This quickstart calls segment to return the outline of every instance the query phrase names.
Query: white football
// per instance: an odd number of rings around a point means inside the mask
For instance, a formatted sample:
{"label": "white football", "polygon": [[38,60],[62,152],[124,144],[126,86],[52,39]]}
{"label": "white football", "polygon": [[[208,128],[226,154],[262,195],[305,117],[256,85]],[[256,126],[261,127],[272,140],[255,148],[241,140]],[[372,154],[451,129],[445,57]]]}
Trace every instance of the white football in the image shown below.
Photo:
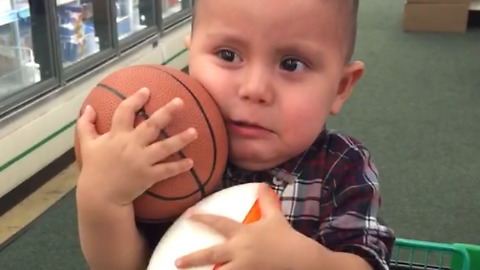
{"label": "white football", "polygon": [[[175,265],[175,260],[183,256],[199,250],[207,248],[225,241],[223,236],[211,229],[201,224],[186,219],[184,214],[177,219],[160,240],[153,253],[148,266],[147,270],[175,270],[179,269]],[[195,205],[195,208],[198,212],[218,215],[227,217],[241,223],[250,220],[259,218],[257,206],[258,191],[261,184],[257,183],[249,183],[228,188],[212,194],[202,200]],[[192,268],[189,270],[210,270],[214,269],[214,265]]]}

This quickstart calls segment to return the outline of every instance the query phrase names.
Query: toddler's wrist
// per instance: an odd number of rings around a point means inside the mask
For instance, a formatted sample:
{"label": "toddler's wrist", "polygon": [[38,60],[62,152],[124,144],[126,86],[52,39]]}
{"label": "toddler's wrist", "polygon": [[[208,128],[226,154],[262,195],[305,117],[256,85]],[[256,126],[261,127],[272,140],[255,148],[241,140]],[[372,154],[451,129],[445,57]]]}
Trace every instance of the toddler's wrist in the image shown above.
{"label": "toddler's wrist", "polygon": [[103,219],[110,216],[110,217],[117,216],[134,215],[133,211],[134,211],[132,204],[128,205],[122,205],[115,203],[104,195],[99,192],[91,191],[87,189],[82,190],[77,188],[76,197],[76,201],[77,209],[80,213],[87,214],[89,217]]}
{"label": "toddler's wrist", "polygon": [[77,204],[88,206],[95,208],[101,207],[103,206],[107,208],[118,207],[118,208],[133,207],[131,203],[122,203],[111,194],[104,185],[98,184],[103,182],[101,179],[91,179],[93,178],[86,179],[87,175],[80,175],[77,183],[76,192],[76,196]]}
{"label": "toddler's wrist", "polygon": [[314,240],[296,232],[297,236],[292,243],[294,243],[293,250],[295,250],[299,253],[291,256],[284,256],[287,258],[298,258],[296,259],[291,259],[287,260],[288,264],[291,268],[286,269],[324,269],[328,264],[327,262],[330,258],[333,252],[331,251]]}

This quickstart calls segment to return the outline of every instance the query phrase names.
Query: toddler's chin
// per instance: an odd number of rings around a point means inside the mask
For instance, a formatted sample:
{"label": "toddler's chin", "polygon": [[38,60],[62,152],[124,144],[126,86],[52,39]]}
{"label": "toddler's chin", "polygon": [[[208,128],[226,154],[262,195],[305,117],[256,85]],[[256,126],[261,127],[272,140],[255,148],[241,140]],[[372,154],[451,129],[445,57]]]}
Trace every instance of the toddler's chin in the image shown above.
{"label": "toddler's chin", "polygon": [[245,170],[252,171],[261,171],[270,169],[276,167],[279,163],[275,160],[271,158],[260,155],[263,153],[246,153],[241,150],[237,151],[232,151],[230,154],[230,162],[237,167]]}

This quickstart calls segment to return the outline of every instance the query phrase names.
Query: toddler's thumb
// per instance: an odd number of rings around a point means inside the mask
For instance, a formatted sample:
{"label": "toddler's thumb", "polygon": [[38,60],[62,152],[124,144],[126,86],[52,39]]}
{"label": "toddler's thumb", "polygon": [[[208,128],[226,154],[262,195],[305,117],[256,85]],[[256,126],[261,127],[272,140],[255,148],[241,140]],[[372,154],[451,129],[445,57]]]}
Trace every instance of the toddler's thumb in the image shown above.
{"label": "toddler's thumb", "polygon": [[263,217],[269,217],[269,216],[281,214],[281,207],[279,198],[277,196],[273,190],[266,184],[262,184],[260,188],[259,187],[258,200],[259,204],[262,214]]}
{"label": "toddler's thumb", "polygon": [[85,142],[83,141],[93,139],[99,136],[97,132],[95,127],[96,113],[93,108],[89,105],[87,105],[84,110],[83,114],[78,118],[77,123],[77,133],[80,143]]}

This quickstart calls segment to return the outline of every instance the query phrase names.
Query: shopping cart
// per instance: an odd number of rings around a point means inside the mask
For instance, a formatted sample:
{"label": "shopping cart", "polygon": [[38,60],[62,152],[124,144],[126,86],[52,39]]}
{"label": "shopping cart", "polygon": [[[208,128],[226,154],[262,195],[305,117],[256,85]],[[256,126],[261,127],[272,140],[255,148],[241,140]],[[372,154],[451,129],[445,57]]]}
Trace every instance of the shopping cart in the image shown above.
{"label": "shopping cart", "polygon": [[480,270],[480,246],[458,243],[454,243],[450,244],[406,239],[397,239],[392,253],[390,267],[391,270],[418,270],[422,269],[427,270]]}

